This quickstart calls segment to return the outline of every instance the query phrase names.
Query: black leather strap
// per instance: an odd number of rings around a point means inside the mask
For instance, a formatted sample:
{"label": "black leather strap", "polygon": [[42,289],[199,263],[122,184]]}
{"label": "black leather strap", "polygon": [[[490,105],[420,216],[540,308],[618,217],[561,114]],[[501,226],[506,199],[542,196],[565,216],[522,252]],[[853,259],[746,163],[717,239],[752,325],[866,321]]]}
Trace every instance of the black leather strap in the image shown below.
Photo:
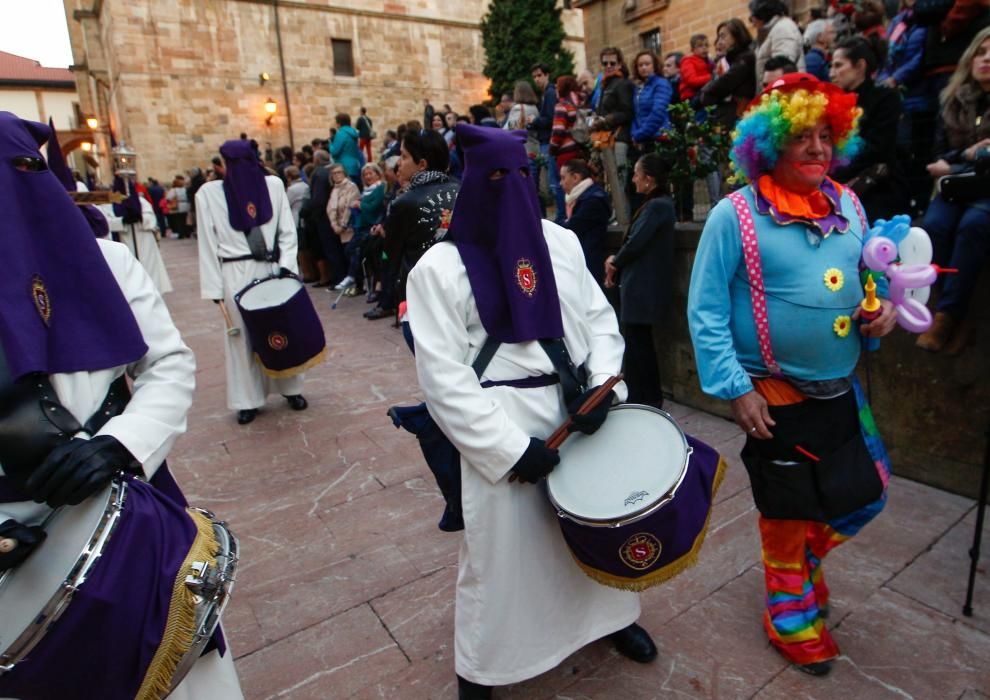
{"label": "black leather strap", "polygon": [[539,342],[551,361],[560,379],[564,397],[565,403],[569,403],[586,391],[587,375],[583,367],[576,367],[571,359],[564,340],[560,339],[541,339]]}
{"label": "black leather strap", "polygon": [[472,364],[472,368],[479,379],[482,375],[500,346],[502,342],[489,336],[482,347],[478,355]]}

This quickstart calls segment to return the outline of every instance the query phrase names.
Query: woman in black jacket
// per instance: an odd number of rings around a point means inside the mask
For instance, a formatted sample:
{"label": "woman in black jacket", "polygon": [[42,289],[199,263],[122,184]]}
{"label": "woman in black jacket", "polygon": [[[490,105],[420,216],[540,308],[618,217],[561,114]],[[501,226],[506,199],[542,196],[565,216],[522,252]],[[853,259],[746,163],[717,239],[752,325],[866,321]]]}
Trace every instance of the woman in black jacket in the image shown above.
{"label": "woman in black jacket", "polygon": [[665,168],[661,157],[654,152],[641,157],[634,167],[633,178],[637,191],[645,197],[645,202],[635,214],[620,250],[606,260],[606,287],[620,286],[620,318],[626,343],[623,365],[629,392],[629,402],[661,407],[663,402],[658,361],[658,349],[654,340],[653,326],[667,320],[672,291],[675,212],[673,203],[669,195]]}
{"label": "woman in black jacket", "polygon": [[887,87],[876,85],[871,77],[882,63],[881,46],[859,36],[846,39],[839,43],[834,53],[830,73],[831,82],[844,90],[858,94],[858,105],[864,110],[859,125],[859,134],[863,142],[863,147],[850,163],[833,171],[831,178],[850,187],[859,196],[870,223],[880,218],[889,219],[898,214],[910,213],[909,185],[899,167],[896,147],[898,124],[901,114],[901,101],[897,91]]}
{"label": "woman in black jacket", "polygon": [[753,38],[742,21],[736,17],[719,24],[717,30],[717,44],[724,53],[728,68],[725,72],[715,78],[701,89],[699,96],[702,107],[715,106],[715,118],[725,129],[730,130],[734,127],[738,117],[753,98],[756,83],[755,68],[755,55],[752,49]]}

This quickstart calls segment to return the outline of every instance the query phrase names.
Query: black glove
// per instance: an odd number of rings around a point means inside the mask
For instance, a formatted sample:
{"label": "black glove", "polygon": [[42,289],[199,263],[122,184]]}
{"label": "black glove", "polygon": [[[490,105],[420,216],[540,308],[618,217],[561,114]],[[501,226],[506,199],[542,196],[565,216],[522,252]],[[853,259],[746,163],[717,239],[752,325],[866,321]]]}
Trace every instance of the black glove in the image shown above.
{"label": "black glove", "polygon": [[591,412],[583,415],[576,415],[581,405],[597,391],[599,387],[595,387],[587,390],[570,402],[567,408],[571,418],[570,432],[577,431],[589,435],[595,433],[605,421],[615,396],[614,391],[610,392]]}
{"label": "black glove", "polygon": [[289,278],[287,277],[295,278],[298,276],[287,268],[280,266],[278,276],[280,278]]}
{"label": "black glove", "polygon": [[528,483],[536,483],[550,473],[560,460],[558,450],[546,447],[544,440],[536,438],[530,438],[530,443],[526,450],[511,470],[517,475],[521,481]]}
{"label": "black glove", "polygon": [[14,568],[23,562],[46,537],[45,531],[40,526],[26,526],[13,519],[9,519],[0,524],[0,539],[12,539],[18,541],[16,546],[11,552],[0,553],[0,571]]}
{"label": "black glove", "polygon": [[52,508],[68,505],[76,505],[108,484],[119,470],[131,470],[139,466],[129,451],[113,436],[101,435],[88,440],[77,438],[55,448],[38,468],[27,479],[25,490],[37,502],[45,502]]}

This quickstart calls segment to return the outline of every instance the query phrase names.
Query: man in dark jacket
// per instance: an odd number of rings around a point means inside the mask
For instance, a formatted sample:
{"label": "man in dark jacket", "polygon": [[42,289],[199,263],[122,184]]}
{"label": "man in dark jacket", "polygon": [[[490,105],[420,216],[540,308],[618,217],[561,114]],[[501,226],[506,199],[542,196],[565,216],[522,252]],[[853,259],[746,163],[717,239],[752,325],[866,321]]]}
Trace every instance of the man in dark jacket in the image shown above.
{"label": "man in dark jacket", "polygon": [[364,314],[371,321],[391,316],[405,298],[405,283],[409,272],[426,250],[444,237],[459,187],[458,183],[448,178],[449,149],[442,135],[432,130],[407,130],[403,138],[398,171],[399,182],[409,182],[408,189],[393,202],[383,223],[385,235],[384,248],[388,268],[386,274],[389,278],[383,285],[378,305]]}
{"label": "man in dark jacket", "polygon": [[[538,63],[531,67],[531,75],[534,83],[541,92],[541,97],[539,107],[539,115],[530,122],[528,128],[536,134],[540,147],[540,154],[544,161],[543,167],[547,168],[548,181],[550,193],[554,200],[556,209],[555,223],[563,223],[564,217],[565,202],[555,158],[549,152],[550,139],[552,131],[555,108],[558,100],[555,85],[551,82],[549,68],[546,64]],[[537,170],[537,186],[539,187],[539,170]]]}
{"label": "man in dark jacket", "polygon": [[356,127],[359,137],[359,149],[365,153],[366,162],[370,163],[374,162],[371,145],[373,137],[373,121],[368,117],[366,108],[362,106],[360,109],[360,115],[356,122]]}
{"label": "man in dark jacket", "polygon": [[585,161],[576,157],[561,166],[560,175],[561,186],[566,195],[566,219],[562,225],[575,233],[580,243],[585,256],[586,266],[601,287],[604,278],[605,244],[608,225],[612,212],[608,195],[592,178],[590,169]]}
{"label": "man in dark jacket", "polygon": [[323,287],[335,285],[347,275],[347,263],[340,237],[334,234],[326,210],[332,188],[329,170],[330,155],[324,150],[316,150],[314,154],[314,163],[317,167],[313,170],[310,185],[310,220],[306,223],[310,231],[316,230],[326,261],[317,261],[320,271],[320,280],[312,286]]}

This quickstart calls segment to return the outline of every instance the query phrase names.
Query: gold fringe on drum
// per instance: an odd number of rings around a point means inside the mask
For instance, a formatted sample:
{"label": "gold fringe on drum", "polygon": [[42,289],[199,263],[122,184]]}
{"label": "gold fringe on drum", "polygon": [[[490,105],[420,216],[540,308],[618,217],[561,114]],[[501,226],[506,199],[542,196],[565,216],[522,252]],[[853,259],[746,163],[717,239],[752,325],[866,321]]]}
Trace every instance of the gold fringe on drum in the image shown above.
{"label": "gold fringe on drum", "polygon": [[587,565],[571,552],[575,562],[587,576],[601,584],[618,589],[640,592],[669,580],[695,565],[708,530],[714,498],[723,480],[727,465],[723,458],[719,456],[717,469],[712,482],[711,501],[704,525],[696,537],[691,547],[686,553],[669,563],[649,573],[637,578],[617,576]]}
{"label": "gold fringe on drum", "polygon": [[282,370],[273,370],[269,369],[262,364],[261,359],[257,353],[254,354],[255,359],[259,364],[265,375],[275,379],[282,379],[292,377],[304,372],[322,362],[325,358],[329,349],[325,346],[320,352],[309,360],[300,365]]}
{"label": "gold fringe on drum", "polygon": [[186,585],[186,576],[194,574],[192,563],[206,561],[212,567],[216,567],[216,556],[220,549],[211,521],[201,513],[187,509],[187,513],[197,528],[195,539],[176,576],[163,638],[149,666],[137,695],[136,700],[159,700],[169,692],[177,666],[193,643],[196,630],[196,596]]}

